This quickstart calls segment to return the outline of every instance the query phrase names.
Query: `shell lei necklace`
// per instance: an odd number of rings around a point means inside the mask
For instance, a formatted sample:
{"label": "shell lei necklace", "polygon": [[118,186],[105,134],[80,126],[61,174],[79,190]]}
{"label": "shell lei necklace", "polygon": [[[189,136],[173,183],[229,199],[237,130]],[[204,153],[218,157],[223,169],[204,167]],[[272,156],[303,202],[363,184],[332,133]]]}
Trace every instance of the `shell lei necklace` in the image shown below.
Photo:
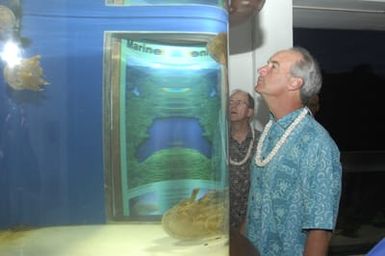
{"label": "shell lei necklace", "polygon": [[286,141],[288,137],[299,123],[303,120],[308,112],[307,108],[306,107],[290,125],[286,130],[282,136],[271,151],[266,157],[265,159],[261,159],[261,157],[262,147],[265,139],[272,125],[272,120],[269,121],[265,127],[261,136],[258,142],[256,152],[255,161],[258,166],[262,167],[269,163],[279,150]]}
{"label": "shell lei necklace", "polygon": [[237,166],[243,165],[248,159],[250,156],[253,146],[253,145],[255,138],[255,132],[253,128],[250,123],[250,129],[252,134],[252,138],[249,145],[248,150],[244,158],[239,162],[233,161],[230,156],[229,162],[230,160],[230,164]]}

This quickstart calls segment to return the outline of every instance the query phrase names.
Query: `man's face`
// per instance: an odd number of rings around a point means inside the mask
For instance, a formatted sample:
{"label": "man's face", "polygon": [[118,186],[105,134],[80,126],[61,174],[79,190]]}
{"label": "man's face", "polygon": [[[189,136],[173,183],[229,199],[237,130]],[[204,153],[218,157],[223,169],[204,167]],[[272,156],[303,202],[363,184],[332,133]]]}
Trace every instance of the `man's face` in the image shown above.
{"label": "man's face", "polygon": [[268,60],[267,64],[258,69],[259,76],[257,83],[255,87],[255,91],[263,95],[278,96],[286,92],[292,76],[290,74],[290,68],[299,60],[301,56],[297,53],[293,51],[281,51],[275,54]]}
{"label": "man's face", "polygon": [[242,92],[237,92],[230,97],[229,106],[229,113],[231,122],[238,121],[248,121],[251,116],[253,111],[249,106],[248,98],[247,94],[246,94]]}

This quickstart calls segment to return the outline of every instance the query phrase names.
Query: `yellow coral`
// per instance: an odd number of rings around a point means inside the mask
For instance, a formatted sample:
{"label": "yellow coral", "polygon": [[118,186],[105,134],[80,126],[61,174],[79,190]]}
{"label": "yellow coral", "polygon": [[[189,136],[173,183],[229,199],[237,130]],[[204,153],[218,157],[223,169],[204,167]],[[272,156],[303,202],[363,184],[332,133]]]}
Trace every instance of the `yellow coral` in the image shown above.
{"label": "yellow coral", "polygon": [[13,67],[6,65],[4,69],[4,77],[10,87],[16,90],[27,90],[38,91],[42,90],[44,86],[48,84],[48,82],[42,78],[43,74],[43,71],[40,65],[40,61],[41,55],[36,55],[32,57],[27,59],[22,59],[20,64]]}
{"label": "yellow coral", "polygon": [[226,65],[227,63],[227,33],[219,33],[218,35],[214,37],[209,41],[207,45],[207,49],[211,57],[221,64]]}
{"label": "yellow coral", "polygon": [[207,193],[203,198],[196,200],[196,196],[199,190],[200,189],[194,189],[190,198],[183,200],[163,214],[162,221],[162,227],[170,236],[180,240],[196,240],[208,238],[215,236],[218,236],[224,233],[227,227],[227,219],[225,216],[227,204],[225,199],[224,192],[212,191]]}

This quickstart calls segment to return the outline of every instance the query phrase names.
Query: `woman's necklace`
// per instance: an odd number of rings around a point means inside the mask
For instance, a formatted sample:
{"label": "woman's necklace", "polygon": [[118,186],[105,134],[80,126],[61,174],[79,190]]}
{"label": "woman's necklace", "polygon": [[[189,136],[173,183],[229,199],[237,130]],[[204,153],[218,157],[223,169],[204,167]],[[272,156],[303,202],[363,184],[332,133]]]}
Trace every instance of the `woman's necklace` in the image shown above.
{"label": "woman's necklace", "polygon": [[286,130],[282,136],[278,141],[274,147],[265,159],[261,159],[261,157],[262,147],[265,139],[272,125],[272,120],[269,121],[266,126],[259,140],[257,145],[255,161],[258,166],[262,167],[269,163],[279,150],[286,141],[288,137],[295,128],[304,118],[308,112],[307,108],[306,107],[290,125]]}
{"label": "woman's necklace", "polygon": [[248,150],[244,158],[239,162],[233,161],[230,156],[229,162],[230,160],[230,164],[237,166],[243,165],[249,158],[252,150],[255,137],[255,132],[253,128],[250,123],[250,129],[252,134],[252,138],[249,145]]}

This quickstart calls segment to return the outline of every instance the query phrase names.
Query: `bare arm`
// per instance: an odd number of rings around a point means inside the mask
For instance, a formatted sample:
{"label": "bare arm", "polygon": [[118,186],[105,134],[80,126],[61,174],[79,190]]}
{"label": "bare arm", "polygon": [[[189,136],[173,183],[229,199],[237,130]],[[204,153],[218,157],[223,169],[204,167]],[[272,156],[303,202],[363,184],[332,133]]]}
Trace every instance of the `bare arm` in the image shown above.
{"label": "bare arm", "polygon": [[304,256],[327,256],[328,249],[331,236],[332,236],[332,232],[327,230],[318,230],[314,229],[316,230],[309,230],[308,233],[304,251]]}

